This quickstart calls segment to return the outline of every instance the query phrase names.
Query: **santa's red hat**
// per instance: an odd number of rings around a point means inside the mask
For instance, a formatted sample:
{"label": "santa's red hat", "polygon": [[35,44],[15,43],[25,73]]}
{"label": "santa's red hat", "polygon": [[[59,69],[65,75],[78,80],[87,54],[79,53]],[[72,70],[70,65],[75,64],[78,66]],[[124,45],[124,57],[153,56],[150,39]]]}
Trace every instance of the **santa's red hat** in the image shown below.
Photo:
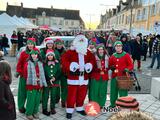
{"label": "santa's red hat", "polygon": [[51,43],[53,44],[54,43],[52,39],[53,38],[45,38],[45,42],[46,44]]}
{"label": "santa's red hat", "polygon": [[53,50],[47,50],[46,54],[46,58],[49,54],[50,55],[56,56],[55,55]]}

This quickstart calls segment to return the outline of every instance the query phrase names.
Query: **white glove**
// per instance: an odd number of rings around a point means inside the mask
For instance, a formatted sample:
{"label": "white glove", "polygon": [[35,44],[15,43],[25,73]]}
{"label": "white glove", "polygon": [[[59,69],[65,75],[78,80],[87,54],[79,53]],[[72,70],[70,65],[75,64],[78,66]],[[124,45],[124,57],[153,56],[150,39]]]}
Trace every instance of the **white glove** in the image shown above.
{"label": "white glove", "polygon": [[85,69],[87,73],[90,73],[92,71],[93,67],[91,63],[86,63],[85,65]]}
{"label": "white glove", "polygon": [[79,66],[77,62],[72,62],[70,65],[70,71],[75,72],[78,68],[79,70]]}

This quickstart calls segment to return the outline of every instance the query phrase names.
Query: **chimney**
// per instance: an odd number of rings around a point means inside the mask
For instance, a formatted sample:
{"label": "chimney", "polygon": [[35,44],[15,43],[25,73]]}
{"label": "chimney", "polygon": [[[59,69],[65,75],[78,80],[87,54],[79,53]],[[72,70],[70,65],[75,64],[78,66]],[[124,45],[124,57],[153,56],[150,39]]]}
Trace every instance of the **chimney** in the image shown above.
{"label": "chimney", "polygon": [[21,1],[21,8],[23,8],[23,3]]}
{"label": "chimney", "polygon": [[7,7],[9,5],[7,1]]}
{"label": "chimney", "polygon": [[51,11],[53,11],[53,5],[51,5]]}

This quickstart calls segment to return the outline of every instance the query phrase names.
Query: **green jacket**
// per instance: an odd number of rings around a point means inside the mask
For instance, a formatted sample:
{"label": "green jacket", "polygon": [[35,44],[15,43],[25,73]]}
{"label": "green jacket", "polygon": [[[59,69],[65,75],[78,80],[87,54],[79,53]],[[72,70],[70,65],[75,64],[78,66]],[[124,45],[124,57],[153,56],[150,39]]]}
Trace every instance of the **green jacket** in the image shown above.
{"label": "green jacket", "polygon": [[55,65],[48,65],[48,63],[46,63],[44,67],[45,75],[48,86],[54,86],[52,85],[51,85],[50,81],[54,76],[56,80],[52,83],[55,85],[59,85],[59,81],[61,80],[57,79],[60,77],[61,70],[60,65],[59,63],[55,63]]}

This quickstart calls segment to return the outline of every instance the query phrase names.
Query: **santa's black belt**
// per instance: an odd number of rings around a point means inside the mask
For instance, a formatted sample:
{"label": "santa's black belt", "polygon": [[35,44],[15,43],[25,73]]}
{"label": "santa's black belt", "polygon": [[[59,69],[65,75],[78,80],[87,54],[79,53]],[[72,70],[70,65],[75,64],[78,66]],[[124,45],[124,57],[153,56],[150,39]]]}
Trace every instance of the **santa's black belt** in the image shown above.
{"label": "santa's black belt", "polygon": [[79,76],[84,76],[85,72],[83,71],[78,71],[74,72],[70,71],[71,76],[72,75]]}

